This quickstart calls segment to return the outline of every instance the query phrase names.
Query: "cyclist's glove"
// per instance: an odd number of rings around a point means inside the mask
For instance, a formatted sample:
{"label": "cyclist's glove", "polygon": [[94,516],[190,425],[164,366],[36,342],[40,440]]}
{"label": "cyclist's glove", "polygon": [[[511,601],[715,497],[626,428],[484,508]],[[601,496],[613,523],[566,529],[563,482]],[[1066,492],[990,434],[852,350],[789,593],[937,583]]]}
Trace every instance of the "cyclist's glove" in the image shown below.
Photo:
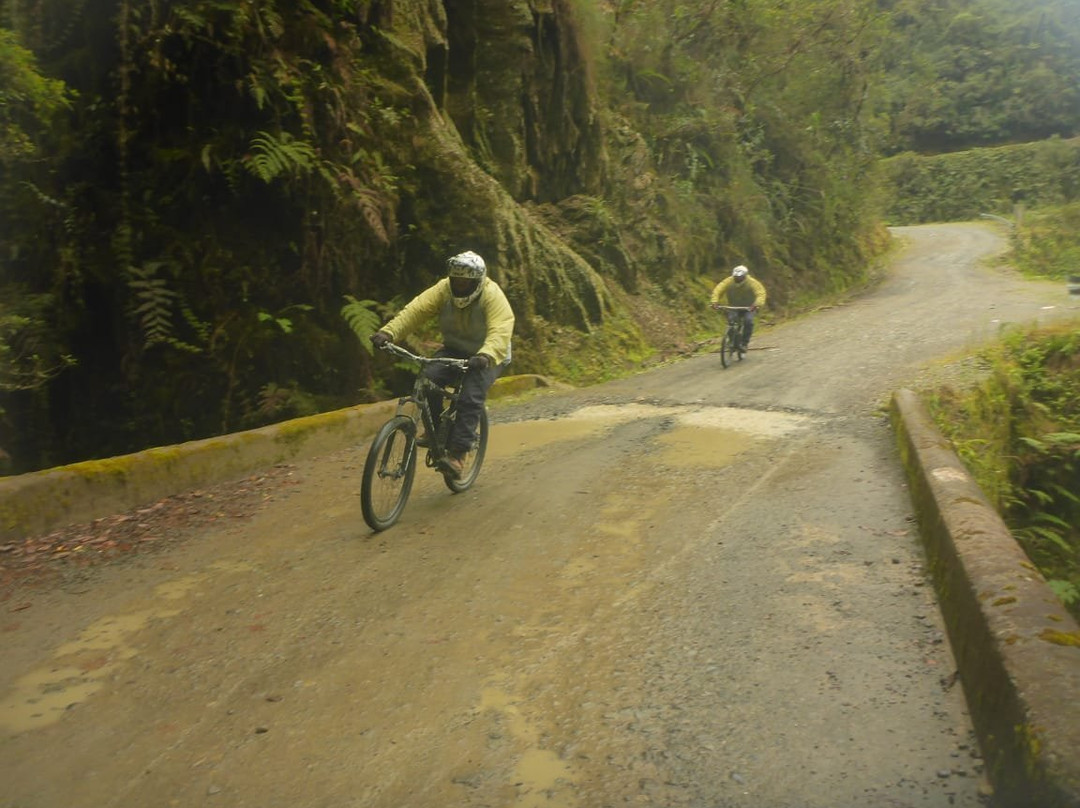
{"label": "cyclist's glove", "polygon": [[391,337],[385,332],[381,331],[377,331],[371,335],[371,341],[376,348],[382,348],[391,341]]}
{"label": "cyclist's glove", "polygon": [[469,358],[468,363],[468,368],[471,370],[485,370],[491,366],[491,359],[487,356],[482,354],[478,354]]}

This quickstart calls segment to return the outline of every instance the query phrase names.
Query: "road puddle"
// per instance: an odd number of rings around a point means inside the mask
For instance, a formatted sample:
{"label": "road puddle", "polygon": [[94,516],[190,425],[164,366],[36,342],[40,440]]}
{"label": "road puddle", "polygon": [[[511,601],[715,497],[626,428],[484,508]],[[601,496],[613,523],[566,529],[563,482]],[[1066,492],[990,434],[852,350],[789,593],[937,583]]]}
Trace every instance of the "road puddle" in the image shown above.
{"label": "road puddle", "polygon": [[[110,676],[116,673],[122,664],[136,657],[139,652],[130,642],[131,638],[155,621],[172,618],[181,613],[180,608],[157,607],[133,611],[126,614],[105,616],[85,628],[75,639],[56,648],[50,663],[17,679],[12,690],[0,703],[0,729],[15,734],[51,725],[60,719],[66,711],[90,698],[102,688]],[[174,602],[185,599],[216,572],[234,573],[251,570],[248,564],[221,562],[210,566],[204,574],[186,576],[158,585],[154,591],[155,598],[163,601]]]}
{"label": "road puddle", "polygon": [[155,594],[162,599],[170,601],[179,600],[187,597],[198,584],[200,579],[199,576],[191,575],[160,585],[155,588]]}
{"label": "road puddle", "polygon": [[128,637],[146,627],[151,621],[175,616],[180,610],[164,609],[150,609],[129,614],[107,616],[87,627],[76,639],[57,648],[51,664],[31,672],[16,680],[14,690],[0,704],[0,727],[13,734],[47,726],[59,720],[64,712],[94,695],[121,664],[137,656],[138,651],[127,643]]}
{"label": "road puddle", "polygon": [[682,426],[663,434],[656,439],[663,448],[660,460],[663,464],[674,467],[720,467],[728,465],[739,455],[755,444],[755,438],[747,433],[733,430]]}
{"label": "road puddle", "polygon": [[690,427],[697,427],[726,430],[763,438],[782,438],[803,430],[811,424],[812,420],[808,416],[784,412],[767,411],[725,407],[712,407],[680,412],[679,417],[680,424]]}
{"label": "road puddle", "polygon": [[520,711],[509,694],[495,687],[489,687],[482,690],[480,711],[493,710],[501,714],[514,738],[528,747],[521,756],[515,769],[513,780],[518,785],[519,795],[512,808],[574,808],[576,802],[566,788],[576,781],[569,766],[552,751],[539,748],[539,732]]}
{"label": "road puddle", "polygon": [[595,436],[610,428],[632,421],[656,418],[674,418],[675,428],[658,439],[665,449],[662,460],[669,465],[717,467],[726,465],[760,438],[773,439],[785,437],[805,428],[810,422],[809,417],[788,413],[721,407],[666,407],[635,403],[626,405],[598,405],[581,408],[563,419],[513,422],[493,426],[489,450],[491,456],[509,456],[558,442]]}
{"label": "road puddle", "polygon": [[522,421],[492,426],[488,449],[488,457],[509,457],[524,451],[540,448],[556,442],[590,437],[604,430],[608,425],[601,422],[592,423],[563,420],[549,421]]}
{"label": "road puddle", "polygon": [[596,405],[582,408],[565,417],[554,420],[533,420],[494,425],[488,451],[491,456],[508,456],[562,441],[591,437],[620,424],[635,420],[679,413],[679,408],[666,408],[637,404],[626,405]]}

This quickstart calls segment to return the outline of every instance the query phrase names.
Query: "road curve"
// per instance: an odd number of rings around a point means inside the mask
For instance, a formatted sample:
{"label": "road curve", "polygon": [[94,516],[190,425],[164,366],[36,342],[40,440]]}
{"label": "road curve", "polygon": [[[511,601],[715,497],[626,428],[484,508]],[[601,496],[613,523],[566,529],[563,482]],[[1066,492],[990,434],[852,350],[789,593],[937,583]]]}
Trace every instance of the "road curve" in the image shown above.
{"label": "road curve", "polygon": [[898,229],[906,244],[885,282],[857,301],[758,332],[748,360],[724,371],[716,355],[699,356],[620,382],[496,409],[489,459],[475,489],[455,497],[423,470],[401,523],[375,535],[362,522],[356,488],[366,446],[299,463],[253,514],[56,588],[20,590],[4,602],[0,694],[0,807],[177,805],[564,808],[636,805],[766,808],[983,805],[981,764],[915,533],[911,507],[882,404],[894,387],[914,379],[923,363],[970,346],[1003,326],[1056,316],[1068,305],[1064,292],[981,261],[1003,247],[996,230],[980,224]]}

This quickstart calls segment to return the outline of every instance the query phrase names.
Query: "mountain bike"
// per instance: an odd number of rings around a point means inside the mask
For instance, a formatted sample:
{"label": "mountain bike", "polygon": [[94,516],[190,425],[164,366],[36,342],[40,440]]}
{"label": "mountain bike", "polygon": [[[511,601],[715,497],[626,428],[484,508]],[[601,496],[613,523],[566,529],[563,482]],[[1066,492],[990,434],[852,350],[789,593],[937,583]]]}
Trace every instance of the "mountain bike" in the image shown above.
{"label": "mountain bike", "polygon": [[[419,356],[393,343],[386,343],[382,349],[419,365],[421,370],[427,365],[442,365],[460,371],[455,379],[444,387],[418,372],[412,393],[399,399],[396,414],[378,430],[368,451],[361,484],[361,505],[365,521],[375,531],[385,530],[397,521],[405,506],[412,488],[419,450],[426,447],[425,465],[441,472],[448,488],[455,493],[463,492],[472,486],[480,471],[486,451],[489,425],[486,409],[482,409],[475,439],[464,459],[462,473],[457,477],[445,463],[449,453],[447,441],[457,417],[457,404],[468,361],[461,359]],[[437,413],[432,411],[429,397],[442,401],[442,409]]]}
{"label": "mountain bike", "polygon": [[734,306],[714,305],[713,308],[726,314],[728,325],[722,340],[720,353],[723,368],[727,368],[734,359],[742,360],[746,352],[744,345],[744,334],[746,322],[746,316],[742,313],[752,311],[752,307],[742,306]]}

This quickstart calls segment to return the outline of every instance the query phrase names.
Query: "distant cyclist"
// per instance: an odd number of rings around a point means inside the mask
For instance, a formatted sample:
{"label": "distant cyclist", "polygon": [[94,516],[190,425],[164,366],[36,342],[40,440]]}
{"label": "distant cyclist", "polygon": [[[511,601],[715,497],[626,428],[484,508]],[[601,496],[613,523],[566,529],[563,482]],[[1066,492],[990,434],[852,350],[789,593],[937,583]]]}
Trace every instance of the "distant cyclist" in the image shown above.
{"label": "distant cyclist", "polygon": [[754,314],[766,303],[766,290],[763,283],[750,276],[747,266],[739,265],[733,269],[731,276],[724,279],[713,290],[710,301],[713,308],[723,305],[749,307],[749,311],[738,312],[744,319],[744,343],[741,348],[747,350],[754,327]]}
{"label": "distant cyclist", "polygon": [[[386,342],[402,340],[430,319],[437,317],[444,345],[434,355],[468,360],[468,369],[464,377],[457,407],[458,415],[448,439],[448,469],[456,478],[461,475],[464,458],[476,437],[476,431],[489,389],[511,359],[511,338],[515,320],[513,311],[502,289],[487,276],[486,263],[477,253],[466,251],[447,260],[447,276],[415,297],[400,313],[370,337],[376,347],[382,347]],[[423,372],[439,385],[453,381],[453,369],[431,364]],[[435,397],[431,404],[436,417],[442,405],[441,398]]]}

